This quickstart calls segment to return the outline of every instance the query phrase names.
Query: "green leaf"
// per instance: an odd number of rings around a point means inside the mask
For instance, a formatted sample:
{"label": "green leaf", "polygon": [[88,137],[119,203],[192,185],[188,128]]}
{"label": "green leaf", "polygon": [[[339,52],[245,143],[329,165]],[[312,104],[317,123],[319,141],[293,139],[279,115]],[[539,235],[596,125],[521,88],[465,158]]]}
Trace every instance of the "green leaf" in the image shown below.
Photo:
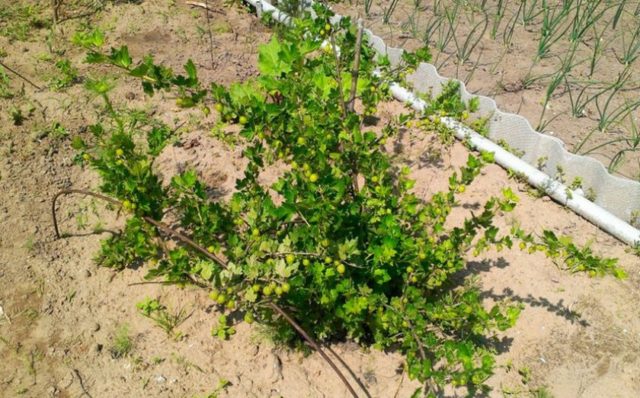
{"label": "green leaf", "polygon": [[197,82],[198,78],[197,77],[197,73],[195,65],[191,59],[190,58],[184,66],[184,68],[187,73],[190,80],[195,81]]}
{"label": "green leaf", "polygon": [[201,265],[201,269],[200,274],[203,279],[207,280],[211,280],[214,270],[214,265],[210,262],[203,262]]}
{"label": "green leaf", "polygon": [[274,36],[268,44],[262,45],[259,47],[258,54],[258,68],[262,75],[280,77],[283,73],[287,73],[291,71],[291,65],[290,65],[284,61],[282,46],[278,39]]}
{"label": "green leaf", "polygon": [[251,303],[257,302],[256,301],[258,297],[256,291],[255,293],[252,289],[248,289],[245,291],[244,298],[245,300]]}
{"label": "green leaf", "polygon": [[128,69],[132,63],[132,59],[129,54],[128,47],[123,45],[120,49],[112,49],[111,54],[109,58],[112,62],[115,65],[123,68]]}

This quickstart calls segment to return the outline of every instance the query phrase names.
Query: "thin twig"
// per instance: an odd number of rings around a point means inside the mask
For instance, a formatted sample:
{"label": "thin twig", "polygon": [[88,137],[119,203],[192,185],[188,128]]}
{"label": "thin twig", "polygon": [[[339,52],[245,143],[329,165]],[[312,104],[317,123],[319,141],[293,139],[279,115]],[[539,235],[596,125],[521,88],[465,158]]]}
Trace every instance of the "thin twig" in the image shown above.
{"label": "thin twig", "polygon": [[166,285],[179,284],[182,282],[176,281],[144,281],[142,282],[135,282],[127,284],[127,286],[150,285]]}
{"label": "thin twig", "polygon": [[400,381],[397,388],[393,398],[397,398],[399,394],[402,384],[403,384],[405,372],[402,372]]}
{"label": "thin twig", "polygon": [[371,396],[367,389],[360,379],[355,374],[352,370],[340,356],[328,345],[326,345],[327,350],[333,355],[350,374],[351,376],[356,382],[363,391],[368,398],[371,398]]}
{"label": "thin twig", "polygon": [[284,311],[281,307],[271,301],[268,305],[270,307],[283,317],[308,343],[312,348],[318,352],[321,356],[330,366],[335,372],[354,398],[358,398],[357,394],[344,375],[333,361],[328,356],[314,339],[308,335],[304,329]]}
{"label": "thin twig", "polygon": [[362,19],[359,19],[357,23],[357,34],[355,48],[354,62],[351,74],[352,75],[351,90],[349,99],[347,105],[347,111],[352,112],[354,111],[355,101],[357,89],[357,83],[359,74],[361,47],[363,32],[363,24]]}
{"label": "thin twig", "polygon": [[7,65],[0,61],[0,66],[1,66],[8,70],[22,79],[26,82],[28,83],[38,90],[42,90],[42,88],[37,85],[27,78],[15,70],[7,66]]}
{"label": "thin twig", "polygon": [[205,10],[205,15],[207,20],[207,24],[209,40],[209,48],[211,64],[211,67],[213,70],[214,66],[213,43],[213,37],[211,27],[210,16],[208,10],[209,10],[208,1],[209,0],[205,0],[206,9]]}
{"label": "thin twig", "polygon": [[78,379],[80,386],[83,392],[81,396],[80,394],[80,397],[85,396],[92,398],[92,397],[85,387],[84,384],[83,380],[80,373],[77,369],[74,368],[73,371],[75,375]]}
{"label": "thin twig", "polygon": [[302,214],[300,211],[297,211],[298,216],[299,216],[308,227],[310,227],[310,225],[308,221],[306,219]]}
{"label": "thin twig", "polygon": [[206,3],[188,1],[184,4],[189,5],[195,7],[199,7],[204,9],[208,11],[215,12],[224,15],[227,13],[222,10],[215,9],[210,7],[208,4],[208,0],[206,0]]}
{"label": "thin twig", "polygon": [[62,3],[63,0],[52,0],[52,5],[53,19],[53,23],[55,26],[58,22],[59,16],[59,8],[61,7]]}

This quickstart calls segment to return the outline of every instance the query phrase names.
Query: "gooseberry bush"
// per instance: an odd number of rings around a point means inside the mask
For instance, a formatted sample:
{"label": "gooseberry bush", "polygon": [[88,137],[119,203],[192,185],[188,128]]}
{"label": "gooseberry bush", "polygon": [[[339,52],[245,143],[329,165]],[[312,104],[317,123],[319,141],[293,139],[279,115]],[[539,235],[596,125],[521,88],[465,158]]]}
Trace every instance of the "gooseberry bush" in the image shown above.
{"label": "gooseberry bush", "polygon": [[[145,262],[149,265],[148,277],[205,286],[222,311],[244,313],[244,320],[269,326],[275,340],[301,346],[302,338],[271,304],[287,311],[308,334],[322,343],[344,338],[381,349],[400,349],[405,355],[408,375],[425,383],[424,393],[432,394],[447,384],[466,389],[471,393],[482,387],[494,368],[493,336],[515,324],[521,307],[504,302],[486,309],[474,278],[461,276],[466,267],[465,253],[495,247],[510,247],[517,237],[525,248],[536,246],[531,237],[517,228],[503,235],[493,223],[494,216],[512,210],[519,199],[507,188],[500,197],[490,197],[481,210],[454,227],[446,223],[457,197],[491,159],[491,154],[469,155],[466,165],[450,176],[448,189],[425,201],[410,191],[414,184],[407,167],[395,166],[385,149],[385,140],[393,137],[410,116],[400,116],[379,130],[367,124],[380,101],[387,99],[389,83],[429,56],[427,50],[405,56],[401,67],[392,67],[387,59],[377,56],[348,18],[330,25],[331,12],[317,5],[315,18],[295,19],[258,50],[259,77],[225,87],[215,84],[204,87],[191,60],[185,66],[186,75],[177,75],[169,68],[155,64],[151,55],[135,63],[124,46],[103,52],[104,37],[98,32],[77,36],[77,42],[89,48],[87,62],[114,65],[129,75],[140,78],[145,92],[172,91],[179,107],[199,107],[207,115],[213,107],[223,122],[239,124],[247,166],[229,201],[209,198],[206,187],[192,169],[173,177],[169,185],[163,185],[153,163],[168,142],[179,138],[163,123],[145,121],[113,106],[108,95],[112,85],[105,80],[88,80],[87,87],[105,100],[107,117],[91,128],[92,138],[73,140],[80,161],[90,165],[102,177],[101,192],[117,200],[128,217],[122,233],[104,240],[97,260],[114,269]],[[432,113],[457,116],[470,110],[459,100],[434,102]],[[273,186],[260,185],[259,174],[277,161],[286,165]],[[222,315],[213,325],[213,334],[224,339],[233,334],[232,317]],[[158,223],[171,226],[189,239],[190,244],[166,245],[165,240],[172,238]]]}

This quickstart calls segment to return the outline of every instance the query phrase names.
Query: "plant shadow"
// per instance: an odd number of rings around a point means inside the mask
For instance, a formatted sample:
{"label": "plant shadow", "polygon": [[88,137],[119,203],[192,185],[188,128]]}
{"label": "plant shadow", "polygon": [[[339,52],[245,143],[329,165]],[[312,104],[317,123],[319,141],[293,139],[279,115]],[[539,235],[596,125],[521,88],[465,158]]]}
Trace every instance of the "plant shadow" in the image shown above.
{"label": "plant shadow", "polygon": [[493,289],[485,291],[480,295],[484,298],[490,298],[497,301],[506,300],[525,304],[531,307],[541,307],[554,314],[567,320],[572,324],[577,324],[584,327],[590,326],[589,322],[581,317],[579,313],[573,310],[564,303],[564,299],[560,299],[555,303],[544,297],[536,297],[530,294],[523,296],[514,293],[512,289],[508,288],[505,288],[502,293],[495,293]]}
{"label": "plant shadow", "polygon": [[[573,324],[576,323],[584,327],[589,326],[589,323],[585,320],[579,314],[564,303],[564,299],[560,299],[555,303],[544,297],[536,297],[531,294],[524,296],[517,294],[510,288],[506,288],[500,293],[496,293],[492,287],[491,289],[482,292],[480,297],[497,301],[502,301],[506,300],[527,305],[531,307],[541,307],[552,313],[569,321]],[[467,277],[481,273],[490,272],[493,268],[504,269],[511,264],[502,257],[492,260],[487,259],[479,261],[469,261],[466,269],[460,272],[455,277],[461,284]]]}

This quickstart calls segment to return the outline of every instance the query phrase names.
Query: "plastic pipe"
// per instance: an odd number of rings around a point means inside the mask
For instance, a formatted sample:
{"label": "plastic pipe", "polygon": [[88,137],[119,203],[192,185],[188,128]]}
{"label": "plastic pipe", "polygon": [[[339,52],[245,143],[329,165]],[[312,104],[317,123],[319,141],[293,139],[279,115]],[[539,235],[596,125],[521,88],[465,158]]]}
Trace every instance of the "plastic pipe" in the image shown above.
{"label": "plastic pipe", "polygon": [[[526,162],[452,118],[444,117],[440,121],[453,131],[456,137],[461,140],[467,140],[472,147],[480,151],[485,151],[493,153],[497,164],[504,168],[525,176],[529,184],[543,191],[556,201],[567,207],[620,240],[632,246],[640,244],[640,231],[611,213],[582,196],[578,190],[573,191],[560,182],[555,180]],[[398,100],[412,106],[416,111],[421,112],[426,108],[426,102],[418,98],[412,93],[394,82],[390,88],[392,95]]]}

